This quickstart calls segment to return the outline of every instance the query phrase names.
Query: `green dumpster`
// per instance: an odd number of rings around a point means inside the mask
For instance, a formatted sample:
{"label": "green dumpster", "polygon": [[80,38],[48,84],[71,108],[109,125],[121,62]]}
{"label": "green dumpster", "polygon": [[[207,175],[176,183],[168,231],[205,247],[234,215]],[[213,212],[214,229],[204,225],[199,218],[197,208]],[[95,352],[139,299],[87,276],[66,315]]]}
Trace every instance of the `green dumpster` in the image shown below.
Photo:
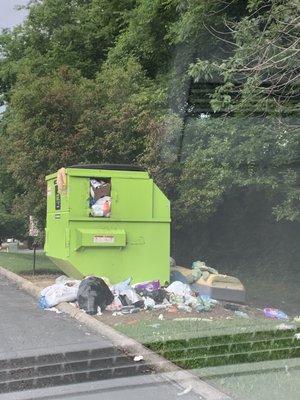
{"label": "green dumpster", "polygon": [[155,184],[146,171],[139,167],[119,165],[79,165],[63,169],[63,177],[59,176],[60,171],[46,177],[47,185],[47,214],[45,252],[67,275],[79,278],[90,275],[106,277],[113,283],[117,283],[131,276],[133,283],[157,279],[164,283],[169,280],[170,269],[169,265],[170,247],[170,202]]}

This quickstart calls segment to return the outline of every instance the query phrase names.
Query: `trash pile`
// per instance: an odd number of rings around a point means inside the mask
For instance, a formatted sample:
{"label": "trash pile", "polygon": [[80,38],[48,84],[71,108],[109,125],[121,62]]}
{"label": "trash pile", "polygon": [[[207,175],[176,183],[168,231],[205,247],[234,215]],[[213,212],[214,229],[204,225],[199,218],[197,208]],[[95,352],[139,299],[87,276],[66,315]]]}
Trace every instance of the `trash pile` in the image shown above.
{"label": "trash pile", "polygon": [[[178,280],[182,282],[190,285],[197,282],[198,280],[203,279],[205,282],[211,275],[211,274],[215,275],[219,275],[219,272],[215,268],[209,267],[202,261],[197,261],[192,263],[192,270],[188,270],[188,269],[176,266],[175,260],[171,258],[170,265],[171,263],[171,280]],[[181,272],[184,270],[185,273]]]}
{"label": "trash pile", "polygon": [[246,292],[244,287],[238,278],[232,276],[221,274],[214,268],[207,266],[203,261],[195,261],[192,265],[192,269],[177,266],[173,259],[171,262],[171,280],[177,280],[189,285],[195,291],[208,296],[217,300],[230,301],[241,303],[244,303],[246,299]]}
{"label": "trash pile", "polygon": [[90,179],[90,202],[89,200],[91,211],[91,216],[96,217],[110,217],[111,207],[111,184],[108,179],[107,181],[94,179]]}
{"label": "trash pile", "polygon": [[[275,320],[289,320],[288,316],[282,311],[274,308],[252,309],[238,301],[232,301],[227,298],[212,298],[211,293],[220,293],[226,297],[230,297],[237,292],[240,285],[244,291],[242,284],[236,278],[225,275],[220,275],[216,269],[207,266],[201,261],[194,262],[192,270],[176,266],[175,261],[171,259],[171,283],[162,286],[159,280],[150,281],[132,284],[131,277],[117,284],[111,284],[108,278],[102,277],[89,276],[80,281],[64,276],[58,277],[54,284],[42,290],[39,299],[40,308],[58,312],[54,307],[62,302],[70,302],[90,315],[102,315],[103,311],[111,312],[113,316],[117,316],[138,313],[143,310],[159,310],[171,313],[183,312],[190,313],[199,313],[211,311],[218,304],[217,312],[228,310],[232,312],[232,317],[225,313],[226,318],[231,320],[233,316],[241,318],[249,319],[254,310],[256,314]],[[212,281],[217,277],[226,278],[226,291],[222,292],[218,286],[218,292],[214,292],[216,285],[209,288],[202,284],[203,281]],[[300,317],[296,317],[293,322],[300,322]],[[164,319],[163,314],[159,314],[159,319]],[[237,287],[235,279],[239,282]],[[250,311],[250,316],[246,311]]]}
{"label": "trash pile", "polygon": [[136,313],[142,310],[167,310],[171,312],[181,311],[190,312],[195,311],[199,312],[211,310],[218,302],[206,295],[199,295],[190,288],[190,286],[179,281],[175,281],[166,286],[161,286],[159,280],[144,282],[133,285],[131,283],[131,278],[117,284],[111,285],[108,279],[91,276],[85,278],[81,281],[62,276],[57,278],[54,284],[42,290],[39,299],[39,306],[43,309],[49,309],[64,301],[69,302],[77,302],[77,306],[88,314],[93,315],[101,315],[104,310],[112,312],[114,316],[128,314]]}

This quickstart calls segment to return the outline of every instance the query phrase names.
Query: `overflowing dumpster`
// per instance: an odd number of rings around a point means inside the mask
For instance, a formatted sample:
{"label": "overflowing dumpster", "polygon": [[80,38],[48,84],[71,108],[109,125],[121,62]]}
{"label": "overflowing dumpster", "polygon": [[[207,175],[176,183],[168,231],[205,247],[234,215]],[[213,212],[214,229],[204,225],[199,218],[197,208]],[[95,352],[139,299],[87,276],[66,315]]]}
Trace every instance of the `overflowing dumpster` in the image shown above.
{"label": "overflowing dumpster", "polygon": [[124,165],[76,165],[59,171],[46,177],[47,185],[47,212],[45,252],[66,274],[75,278],[80,278],[90,275],[107,277],[112,283],[119,282],[131,276],[133,282],[139,282],[158,279],[163,283],[170,280],[170,204],[168,200],[151,178],[147,172],[140,167]]}

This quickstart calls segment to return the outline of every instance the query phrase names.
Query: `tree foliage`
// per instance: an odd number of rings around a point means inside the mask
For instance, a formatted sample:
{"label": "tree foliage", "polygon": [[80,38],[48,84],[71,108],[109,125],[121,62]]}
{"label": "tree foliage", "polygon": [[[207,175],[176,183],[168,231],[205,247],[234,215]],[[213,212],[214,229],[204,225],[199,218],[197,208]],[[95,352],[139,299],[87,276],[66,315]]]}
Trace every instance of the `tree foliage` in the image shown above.
{"label": "tree foliage", "polygon": [[[231,49],[230,56],[223,60],[210,60],[200,59],[190,66],[190,74],[198,80],[203,76],[212,79],[218,78],[222,83],[212,96],[212,106],[215,111],[225,110],[256,115],[274,115],[281,118],[287,115],[292,116],[299,115],[299,81],[300,77],[299,68],[300,43],[299,28],[300,19],[299,14],[299,2],[294,0],[286,2],[281,0],[263,1],[249,1],[247,6],[249,14],[237,22],[230,20],[225,22],[226,31],[222,34],[209,27],[214,35],[218,37],[220,41],[230,45]],[[299,120],[294,122],[299,126]]]}
{"label": "tree foliage", "polygon": [[[18,204],[25,215],[34,214],[43,226],[45,207],[44,176],[62,166],[83,162],[111,162],[142,163],[148,167],[159,184],[173,201],[175,219],[180,226],[188,223],[209,221],[231,191],[261,190],[272,200],[273,212],[277,219],[299,219],[299,179],[296,165],[299,160],[299,138],[296,100],[299,47],[297,9],[297,1],[221,0],[210,2],[202,0],[35,0],[30,2],[28,17],[22,25],[10,30],[4,30],[0,36],[0,96],[6,109],[1,119],[0,142],[0,157],[5,166],[3,174],[14,179],[13,200],[20,193]],[[213,110],[224,114],[216,119],[213,113],[190,120],[187,116],[190,89],[194,81],[212,84],[210,99]],[[5,212],[12,216],[14,211],[6,208]],[[5,186],[5,197],[12,188]]]}

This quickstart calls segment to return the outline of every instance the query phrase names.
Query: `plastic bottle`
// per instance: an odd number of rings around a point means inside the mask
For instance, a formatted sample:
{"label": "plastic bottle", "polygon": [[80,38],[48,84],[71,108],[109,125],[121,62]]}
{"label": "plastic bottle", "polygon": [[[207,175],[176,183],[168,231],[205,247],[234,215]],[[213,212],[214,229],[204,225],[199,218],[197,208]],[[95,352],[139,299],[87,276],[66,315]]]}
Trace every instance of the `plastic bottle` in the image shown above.
{"label": "plastic bottle", "polygon": [[281,320],[288,319],[288,316],[282,311],[277,309],[271,308],[264,308],[264,315],[268,318],[278,319]]}

